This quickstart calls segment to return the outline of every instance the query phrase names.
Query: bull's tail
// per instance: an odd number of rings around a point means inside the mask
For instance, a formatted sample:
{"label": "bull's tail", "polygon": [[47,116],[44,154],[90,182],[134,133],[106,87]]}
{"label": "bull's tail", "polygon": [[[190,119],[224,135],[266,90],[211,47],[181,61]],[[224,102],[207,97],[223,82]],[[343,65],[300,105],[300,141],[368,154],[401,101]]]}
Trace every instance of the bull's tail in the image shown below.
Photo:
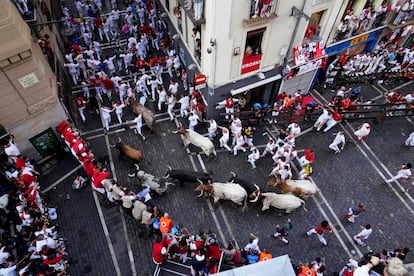
{"label": "bull's tail", "polygon": [[318,188],[316,193],[315,194],[316,198],[320,199],[321,197],[320,189]]}
{"label": "bull's tail", "polygon": [[307,212],[307,208],[305,207],[305,203],[307,203],[303,200],[302,199],[303,207],[304,211]]}
{"label": "bull's tail", "polygon": [[247,194],[244,198],[243,207],[242,208],[242,212],[244,212],[246,210],[247,206],[247,201],[248,197]]}

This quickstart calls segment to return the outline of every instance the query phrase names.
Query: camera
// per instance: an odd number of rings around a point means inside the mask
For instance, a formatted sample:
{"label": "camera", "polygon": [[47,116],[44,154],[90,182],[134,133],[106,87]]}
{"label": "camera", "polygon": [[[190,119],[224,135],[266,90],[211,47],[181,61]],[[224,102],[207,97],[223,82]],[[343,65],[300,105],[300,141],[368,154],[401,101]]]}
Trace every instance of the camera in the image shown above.
{"label": "camera", "polygon": [[213,50],[212,47],[208,47],[206,50],[208,54],[211,54]]}

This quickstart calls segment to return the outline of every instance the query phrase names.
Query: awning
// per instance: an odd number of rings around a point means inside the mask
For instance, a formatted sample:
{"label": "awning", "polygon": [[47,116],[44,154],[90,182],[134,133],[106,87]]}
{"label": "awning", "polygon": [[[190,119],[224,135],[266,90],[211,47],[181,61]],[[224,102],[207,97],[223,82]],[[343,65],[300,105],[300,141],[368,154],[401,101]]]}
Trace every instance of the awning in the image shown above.
{"label": "awning", "polygon": [[244,92],[251,89],[261,86],[274,81],[281,79],[283,77],[279,74],[276,75],[251,84],[247,85],[246,86],[231,90],[230,92],[233,96]]}

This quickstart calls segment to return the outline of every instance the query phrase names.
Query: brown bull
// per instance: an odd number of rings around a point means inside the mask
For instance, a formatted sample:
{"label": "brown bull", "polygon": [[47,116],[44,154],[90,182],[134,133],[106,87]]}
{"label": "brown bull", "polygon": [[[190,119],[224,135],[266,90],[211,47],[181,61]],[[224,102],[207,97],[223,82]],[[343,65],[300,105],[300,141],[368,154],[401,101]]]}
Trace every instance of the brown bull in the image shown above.
{"label": "brown bull", "polygon": [[119,139],[119,140],[115,145],[111,145],[111,147],[114,147],[118,149],[120,153],[120,156],[125,156],[129,159],[133,161],[138,162],[142,161],[144,158],[144,156],[141,151],[134,148],[127,144],[121,142],[121,139]]}
{"label": "brown bull", "polygon": [[320,191],[318,187],[313,183],[309,180],[282,180],[276,177],[268,181],[267,185],[271,187],[276,187],[276,186],[284,193],[288,193],[305,198],[314,195],[318,196]]}

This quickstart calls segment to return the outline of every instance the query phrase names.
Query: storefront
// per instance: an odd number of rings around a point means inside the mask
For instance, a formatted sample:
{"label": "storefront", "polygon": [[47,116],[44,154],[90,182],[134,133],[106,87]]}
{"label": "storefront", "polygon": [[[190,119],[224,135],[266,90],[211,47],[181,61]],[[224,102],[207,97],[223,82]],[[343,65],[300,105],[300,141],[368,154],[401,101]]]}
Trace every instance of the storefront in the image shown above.
{"label": "storefront", "polygon": [[354,55],[363,52],[368,52],[372,50],[380,38],[384,28],[383,26],[372,31],[347,40],[336,43],[331,45],[325,49],[328,56],[332,56],[348,51],[350,55]]}

